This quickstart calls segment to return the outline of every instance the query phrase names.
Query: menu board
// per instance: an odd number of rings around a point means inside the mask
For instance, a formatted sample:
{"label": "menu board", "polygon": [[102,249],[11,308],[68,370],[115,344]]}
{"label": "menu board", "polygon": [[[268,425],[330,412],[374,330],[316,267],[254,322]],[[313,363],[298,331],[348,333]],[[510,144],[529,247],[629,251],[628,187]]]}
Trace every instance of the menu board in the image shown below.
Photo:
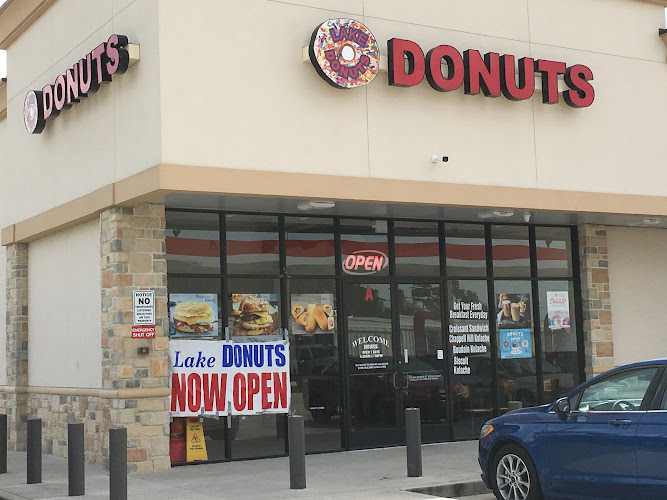
{"label": "menu board", "polygon": [[476,375],[471,373],[470,356],[479,355],[488,355],[490,351],[489,316],[487,305],[480,300],[472,300],[468,299],[460,300],[454,297],[449,309],[449,326],[448,337],[453,358],[451,363],[454,375]]}

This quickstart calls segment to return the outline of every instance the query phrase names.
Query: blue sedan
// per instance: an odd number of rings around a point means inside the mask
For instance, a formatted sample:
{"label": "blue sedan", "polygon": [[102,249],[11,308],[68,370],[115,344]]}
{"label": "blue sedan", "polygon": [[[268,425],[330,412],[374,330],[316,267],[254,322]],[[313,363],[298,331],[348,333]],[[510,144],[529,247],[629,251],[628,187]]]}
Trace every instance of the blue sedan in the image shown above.
{"label": "blue sedan", "polygon": [[551,404],[517,410],[489,420],[482,429],[479,444],[479,461],[482,471],[482,478],[498,499],[507,500],[606,498],[611,499],[667,499],[667,358],[626,365],[609,371],[582,384]]}

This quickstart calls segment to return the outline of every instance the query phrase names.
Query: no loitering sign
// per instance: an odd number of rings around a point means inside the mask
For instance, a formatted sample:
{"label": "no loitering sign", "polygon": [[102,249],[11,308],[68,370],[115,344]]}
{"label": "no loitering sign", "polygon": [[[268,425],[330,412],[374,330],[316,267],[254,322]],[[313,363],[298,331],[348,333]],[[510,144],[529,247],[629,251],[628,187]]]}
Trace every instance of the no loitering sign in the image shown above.
{"label": "no loitering sign", "polygon": [[132,338],[155,338],[155,295],[154,290],[135,290],[133,293],[133,302],[134,324],[132,328]]}

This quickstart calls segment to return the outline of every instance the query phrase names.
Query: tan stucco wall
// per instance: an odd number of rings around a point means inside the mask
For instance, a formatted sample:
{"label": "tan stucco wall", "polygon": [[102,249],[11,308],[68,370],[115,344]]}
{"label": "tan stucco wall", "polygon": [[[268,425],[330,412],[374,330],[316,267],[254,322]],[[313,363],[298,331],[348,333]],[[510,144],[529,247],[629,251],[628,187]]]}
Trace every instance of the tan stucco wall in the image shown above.
{"label": "tan stucco wall", "polygon": [[[76,198],[159,163],[159,70],[157,30],[157,0],[100,0],[90,1],[58,0],[8,48],[8,128],[3,157],[3,182],[11,187],[9,197],[3,200],[3,206],[12,206],[11,222],[24,219]],[[109,37],[113,33],[126,34],[130,41],[141,45],[141,60],[122,75],[116,75],[112,82],[49,122],[41,135],[31,135],[26,132],[23,122],[23,105],[26,92],[50,84],[83,56]]]}
{"label": "tan stucco wall", "polygon": [[[659,109],[667,109],[665,47],[656,32],[664,23],[664,7],[626,0],[568,0],[554,4],[540,0],[509,2],[482,0],[467,2],[372,0],[275,2],[267,0],[237,2],[199,1],[184,8],[182,2],[169,0],[160,3],[161,137],[163,163],[510,186],[667,195],[667,174],[655,160],[663,154]],[[415,40],[426,51],[438,44],[450,44],[462,51],[468,48],[590,65],[595,75],[596,101],[589,109],[573,110],[562,103],[554,106],[542,105],[539,93],[531,101],[519,102],[464,95],[462,91],[443,94],[433,91],[424,80],[417,88],[390,88],[383,72],[366,88],[343,91],[328,87],[309,64],[302,62],[300,49],[308,43],[311,32],[322,20],[349,16],[364,22],[373,32],[386,55],[386,40],[392,36]],[[432,154],[446,154],[451,158],[448,164],[430,162]]]}
{"label": "tan stucco wall", "polygon": [[667,268],[665,264],[664,251],[667,246],[667,230],[607,227],[609,259],[609,279],[611,295],[611,306],[613,323],[614,361],[617,366],[630,362],[667,356],[667,335],[664,328],[667,323]]}
{"label": "tan stucco wall", "polygon": [[33,386],[54,387],[75,387],[102,388],[101,309],[100,224],[99,219],[30,243],[29,251],[29,384]]}

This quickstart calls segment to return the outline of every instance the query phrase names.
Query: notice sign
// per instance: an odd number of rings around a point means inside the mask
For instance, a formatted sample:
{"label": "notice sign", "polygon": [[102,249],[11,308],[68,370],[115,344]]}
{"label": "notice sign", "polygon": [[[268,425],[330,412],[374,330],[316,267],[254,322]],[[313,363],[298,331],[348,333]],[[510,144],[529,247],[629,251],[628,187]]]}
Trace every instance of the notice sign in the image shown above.
{"label": "notice sign", "polygon": [[155,326],[150,326],[132,325],[132,338],[155,338],[156,329]]}
{"label": "notice sign", "polygon": [[155,294],[154,290],[134,290],[133,296],[134,325],[155,325]]}
{"label": "notice sign", "polygon": [[289,341],[244,343],[223,341],[171,340],[169,344],[171,380],[171,399],[170,410],[172,416],[214,415],[218,416],[237,415],[252,415],[266,413],[289,413],[291,392],[290,388]]}

